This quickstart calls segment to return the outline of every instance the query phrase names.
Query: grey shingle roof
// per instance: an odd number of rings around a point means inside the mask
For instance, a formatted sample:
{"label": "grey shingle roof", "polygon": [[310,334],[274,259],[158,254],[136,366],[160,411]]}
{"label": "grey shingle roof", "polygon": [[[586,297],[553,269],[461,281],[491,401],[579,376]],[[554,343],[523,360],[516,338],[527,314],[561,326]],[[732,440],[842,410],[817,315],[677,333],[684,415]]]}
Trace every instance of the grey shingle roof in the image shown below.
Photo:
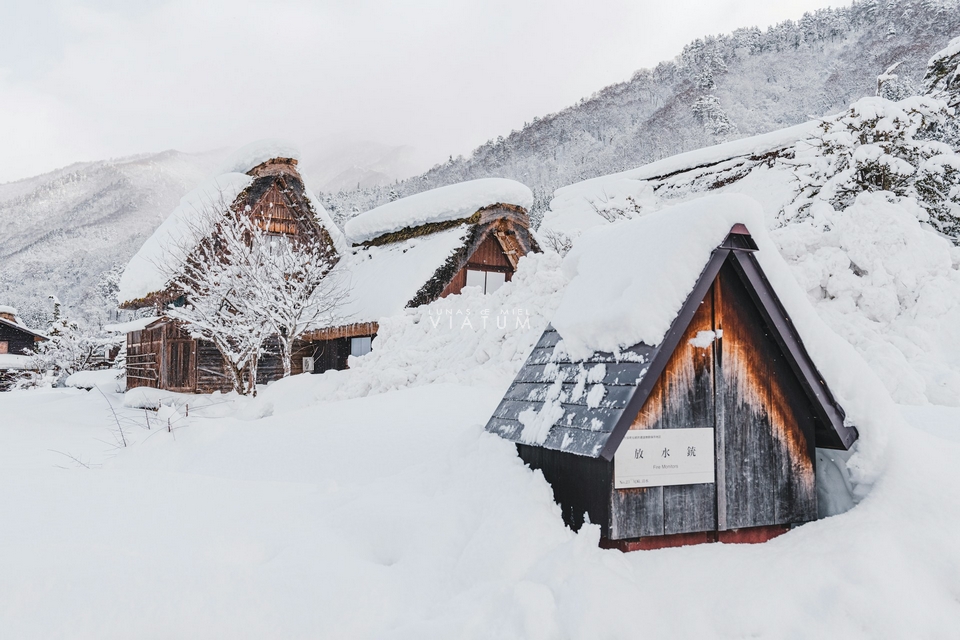
{"label": "grey shingle roof", "polygon": [[[561,379],[559,399],[565,415],[551,428],[543,447],[593,457],[597,457],[610,436],[659,349],[641,344],[624,351],[617,357],[610,353],[598,352],[583,362],[574,362],[558,344],[562,339],[553,327],[549,325],[488,423],[486,429],[512,441],[520,441],[524,426],[518,418],[522,411],[539,411],[547,400],[553,386]],[[590,387],[598,382],[604,385],[605,394],[597,407],[592,408],[586,403]],[[597,365],[603,365],[602,379],[596,373],[591,383],[582,382],[580,394],[575,393],[579,378],[585,378]]]}

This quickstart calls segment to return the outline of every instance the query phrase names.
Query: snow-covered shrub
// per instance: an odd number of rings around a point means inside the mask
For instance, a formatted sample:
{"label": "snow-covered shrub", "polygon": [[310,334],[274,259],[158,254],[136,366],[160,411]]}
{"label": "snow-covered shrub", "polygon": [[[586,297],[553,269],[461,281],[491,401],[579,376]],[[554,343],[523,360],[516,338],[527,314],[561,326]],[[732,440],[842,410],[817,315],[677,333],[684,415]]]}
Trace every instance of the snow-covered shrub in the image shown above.
{"label": "snow-covered shrub", "polygon": [[888,192],[898,197],[912,199],[920,205],[918,212],[921,221],[927,222],[942,233],[960,242],[960,159],[948,145],[931,138],[930,134],[952,116],[952,111],[943,101],[925,97],[913,97],[897,102],[874,97],[861,99],[842,114],[822,120],[817,136],[797,147],[798,172],[805,190],[794,205],[797,211],[807,211],[814,201],[822,200],[841,210],[851,206],[859,194],[866,192]]}
{"label": "snow-covered shrub", "polygon": [[52,384],[58,384],[68,376],[74,373],[87,370],[101,364],[104,345],[104,340],[91,335],[82,329],[78,322],[67,316],[57,296],[49,296],[53,303],[53,315],[46,332],[47,340],[36,343],[31,353],[33,371],[24,372],[18,386],[22,388]]}
{"label": "snow-covered shrub", "polygon": [[794,274],[824,322],[853,345],[877,373],[897,402],[913,404],[933,403],[953,405],[960,403],[960,374],[957,370],[960,352],[960,250],[945,239],[923,228],[918,219],[924,213],[912,199],[898,199],[882,193],[861,193],[850,207],[838,211],[823,201],[813,204],[811,217],[774,230],[773,236]]}

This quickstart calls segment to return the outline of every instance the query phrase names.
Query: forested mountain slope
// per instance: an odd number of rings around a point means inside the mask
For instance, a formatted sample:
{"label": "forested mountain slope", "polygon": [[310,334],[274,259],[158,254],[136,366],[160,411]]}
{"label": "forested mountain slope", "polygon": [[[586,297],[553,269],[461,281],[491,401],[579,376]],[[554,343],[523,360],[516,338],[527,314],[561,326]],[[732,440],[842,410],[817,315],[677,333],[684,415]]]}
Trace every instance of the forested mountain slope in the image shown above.
{"label": "forested mountain slope", "polygon": [[121,268],[142,243],[177,205],[183,195],[207,177],[220,160],[220,154],[196,155],[168,151],[119,160],[81,163],[28,179],[0,185],[0,256],[0,303],[16,306],[28,324],[42,328],[50,309],[48,295],[57,295],[80,322],[94,326],[104,321],[115,304],[116,269]]}
{"label": "forested mountain slope", "polygon": [[457,158],[396,185],[325,195],[324,204],[342,219],[396,197],[469,179],[497,176],[519,180],[534,189],[538,197],[537,209],[544,209],[556,187],[630,168],[683,152],[800,123],[813,117],[841,111],[857,99],[877,93],[877,77],[895,63],[897,78],[887,84],[888,97],[903,97],[919,89],[928,59],[960,33],[960,4],[955,0],[912,2],[908,0],[870,1],[838,9],[821,10],[765,30],[744,27],[731,34],[702,38],[690,44],[674,59],[635,73],[629,81],[608,87],[564,111],[541,118],[516,131],[478,147],[468,158]]}

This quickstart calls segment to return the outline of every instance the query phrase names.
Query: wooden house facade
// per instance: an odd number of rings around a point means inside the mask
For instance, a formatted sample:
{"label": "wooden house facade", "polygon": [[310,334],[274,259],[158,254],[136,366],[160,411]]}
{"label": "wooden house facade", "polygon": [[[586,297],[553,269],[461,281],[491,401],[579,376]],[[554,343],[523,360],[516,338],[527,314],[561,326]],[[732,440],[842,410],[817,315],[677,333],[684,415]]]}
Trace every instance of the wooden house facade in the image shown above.
{"label": "wooden house facade", "polygon": [[[172,285],[124,303],[120,307],[131,309],[150,307],[155,309],[159,318],[147,326],[128,332],[126,341],[127,388],[144,386],[185,393],[206,393],[232,390],[233,385],[219,352],[213,343],[192,337],[177,321],[162,315],[167,305],[185,303],[183,294]],[[340,259],[332,233],[339,233],[331,222],[323,223],[318,218],[318,212],[296,168],[297,160],[290,158],[273,158],[254,167],[247,173],[253,180],[239,194],[230,206],[234,211],[245,211],[263,230],[295,241],[303,237],[319,238],[329,249],[330,263]],[[282,378],[283,370],[277,339],[267,342],[267,352],[258,362],[258,384]],[[299,373],[315,354],[316,347],[303,342],[295,349],[291,373]]]}
{"label": "wooden house facade", "polygon": [[[586,361],[576,363],[555,348],[562,338],[552,326],[545,332],[485,428],[516,443],[520,457],[532,468],[541,470],[552,487],[566,524],[577,530],[586,518],[601,527],[601,546],[630,550],[714,541],[762,541],[818,516],[815,448],[848,449],[858,437],[856,428],[844,424],[844,415],[816,367],[754,254],[756,246],[744,225],[737,225],[713,254],[661,344],[653,347],[640,343],[620,354],[596,353]],[[561,416],[541,443],[524,439],[524,416],[540,411],[558,382],[562,382]],[[571,392],[585,371],[604,389],[601,401]]]}

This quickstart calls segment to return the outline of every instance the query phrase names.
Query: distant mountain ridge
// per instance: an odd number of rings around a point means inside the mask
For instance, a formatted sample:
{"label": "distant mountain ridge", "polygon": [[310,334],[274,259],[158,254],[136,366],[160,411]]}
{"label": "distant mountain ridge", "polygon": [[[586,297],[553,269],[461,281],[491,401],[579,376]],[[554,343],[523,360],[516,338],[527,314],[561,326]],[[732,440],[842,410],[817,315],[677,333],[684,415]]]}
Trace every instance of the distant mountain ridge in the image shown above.
{"label": "distant mountain ridge", "polygon": [[531,186],[537,197],[536,209],[544,209],[555,189],[574,182],[639,166],[662,158],[729,140],[779,129],[842,110],[857,99],[877,92],[877,76],[899,61],[890,89],[906,95],[919,87],[928,59],[960,33],[960,4],[957,0],[889,1],[869,0],[838,9],[822,9],[768,29],[744,28],[725,35],[704,37],[686,46],[677,58],[637,72],[629,81],[609,86],[561,112],[535,119],[524,128],[479,146],[468,158],[456,158],[396,185],[324,194],[324,204],[341,220],[394,198],[456,182],[483,177],[509,177]]}
{"label": "distant mountain ridge", "polygon": [[208,177],[222,159],[220,154],[185,154],[175,150],[115,160],[80,163],[36,177],[0,185],[0,224],[5,230],[0,239],[0,301],[18,308],[26,321],[40,328],[50,310],[49,295],[57,295],[79,321],[96,326],[108,319],[111,304],[110,271],[116,266],[122,266],[177,204],[184,194]]}
{"label": "distant mountain ridge", "polygon": [[[534,220],[544,211],[557,187],[637,166],[675,154],[807,121],[810,117],[840,111],[859,98],[877,92],[877,76],[899,61],[885,91],[906,95],[918,89],[929,57],[960,33],[960,0],[871,1],[833,10],[822,10],[765,30],[746,28],[727,35],[706,37],[691,43],[674,59],[637,73],[628,81],[608,87],[558,113],[535,119],[521,130],[481,145],[467,158],[456,158],[407,180],[395,180],[417,170],[411,149],[371,143],[306,152],[302,165],[305,178],[340,224],[355,214],[403,196],[474,178],[505,177],[520,181],[534,189]],[[107,318],[115,266],[121,268],[186,193],[215,172],[225,152],[194,154],[169,151],[121,159],[77,164],[36,177],[0,185],[0,221],[5,231],[0,238],[0,303],[18,306],[25,318],[40,327],[49,310],[48,295],[56,294],[79,320],[95,326]]]}

